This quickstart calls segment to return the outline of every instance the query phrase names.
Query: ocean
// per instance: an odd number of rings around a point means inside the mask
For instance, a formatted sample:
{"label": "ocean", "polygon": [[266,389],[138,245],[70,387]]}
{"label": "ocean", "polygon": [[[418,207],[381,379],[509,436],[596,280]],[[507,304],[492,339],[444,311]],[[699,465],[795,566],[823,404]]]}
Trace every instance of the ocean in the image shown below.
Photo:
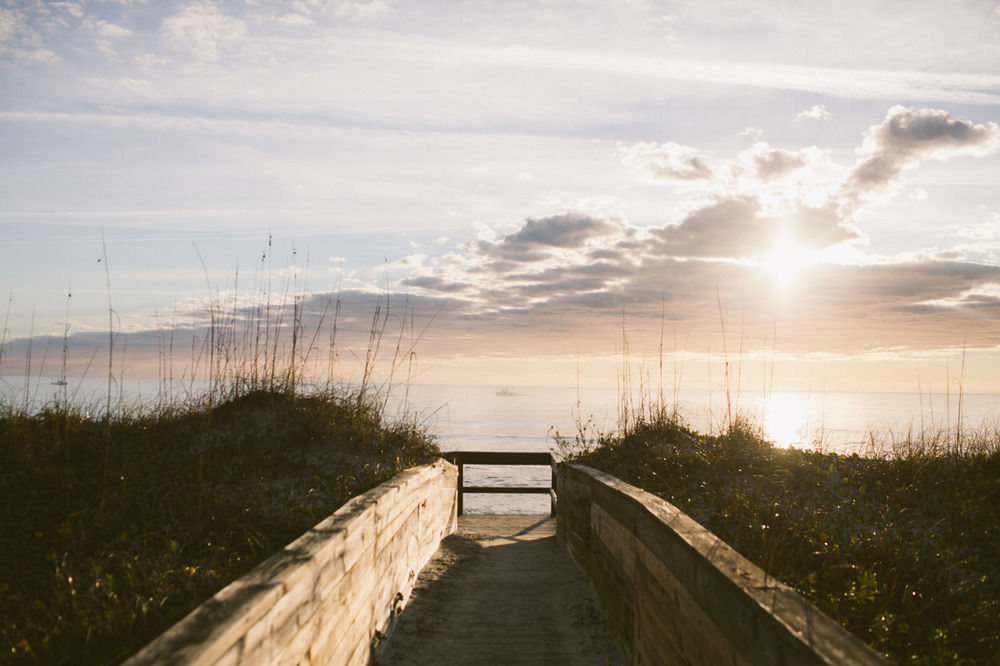
{"label": "ocean", "polygon": [[[387,416],[414,418],[428,429],[443,450],[547,451],[555,448],[557,434],[572,442],[580,430],[579,424],[589,424],[589,433],[615,430],[621,400],[615,388],[514,387],[439,385],[395,386],[389,396]],[[1000,394],[973,394],[959,395],[903,393],[761,392],[744,391],[730,397],[729,414],[742,413],[762,425],[766,436],[778,445],[815,448],[846,454],[872,452],[871,432],[882,446],[913,433],[957,430],[960,415],[963,431],[973,430],[1000,423]],[[6,403],[39,405],[61,394],[99,410],[107,396],[107,379],[69,379],[66,387],[51,384],[55,378],[38,377],[26,382],[22,377],[0,376],[0,395]],[[702,432],[718,431],[727,420],[727,403],[724,391],[688,390],[677,393],[677,408],[686,424]],[[546,467],[487,467],[471,465],[466,468],[466,485],[548,485],[550,473]],[[543,513],[549,510],[546,496],[490,494],[466,496],[466,512]],[[158,380],[134,379],[113,387],[116,401],[120,396],[126,404],[155,402],[163,387]],[[170,388],[177,397],[184,394],[179,382]],[[631,402],[637,408],[638,395]],[[672,393],[665,396],[672,404]]]}
{"label": "ocean", "polygon": [[[1000,421],[1000,394],[957,395],[902,393],[867,393],[743,392],[738,396],[730,395],[729,413],[741,413],[761,424],[767,437],[778,445],[820,449],[845,454],[873,452],[870,433],[876,434],[875,443],[885,445],[921,432],[956,431],[960,410],[963,430],[974,430]],[[555,448],[557,433],[572,442],[581,429],[577,425],[590,423],[590,433],[615,430],[620,400],[615,388],[581,388],[466,386],[412,386],[408,396],[409,409],[435,434],[442,450],[546,451]],[[727,405],[725,391],[691,390],[678,392],[677,407],[683,421],[700,432],[717,432],[727,420]],[[488,467],[471,465],[466,468],[466,485],[548,485],[549,469],[542,467]],[[547,513],[549,499],[540,495],[468,495],[465,500],[466,512]],[[673,394],[665,396],[672,405]],[[631,403],[638,406],[638,395]]]}

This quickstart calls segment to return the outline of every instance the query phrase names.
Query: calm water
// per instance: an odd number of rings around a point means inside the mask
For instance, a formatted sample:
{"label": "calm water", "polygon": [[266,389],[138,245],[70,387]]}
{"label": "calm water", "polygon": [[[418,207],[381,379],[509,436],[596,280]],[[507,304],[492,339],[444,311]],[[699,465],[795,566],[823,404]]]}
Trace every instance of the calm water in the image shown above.
{"label": "calm water", "polygon": [[[572,440],[578,431],[577,423],[590,420],[597,429],[613,430],[617,420],[619,398],[616,389],[589,389],[512,387],[505,395],[498,395],[501,387],[463,386],[415,386],[409,392],[410,409],[422,417],[437,436],[442,449],[548,451],[554,446],[555,431]],[[869,432],[892,433],[902,438],[912,429],[913,434],[938,429],[954,430],[958,422],[958,397],[941,394],[880,393],[762,393],[743,392],[734,407],[763,424],[767,436],[779,445],[815,448],[846,453],[870,451]],[[726,420],[726,405],[724,392],[684,391],[679,394],[679,411],[690,426],[703,432],[717,430]],[[509,468],[468,466],[466,472],[468,485],[546,485],[549,480],[549,469],[529,467]],[[536,513],[548,511],[548,500],[544,496],[472,495],[466,497],[466,510],[472,512]],[[964,395],[961,404],[963,428],[969,429],[996,422],[1000,414],[1000,395]]]}
{"label": "calm water", "polygon": [[[577,423],[589,421],[598,429],[612,430],[617,420],[619,398],[616,389],[511,387],[506,393],[499,386],[411,386],[407,395],[401,387],[391,395],[389,414],[406,412],[424,422],[443,450],[511,450],[546,451],[552,449],[556,431],[572,440],[578,431]],[[742,392],[733,407],[761,422],[768,437],[781,446],[816,447],[844,453],[870,452],[869,431],[905,436],[910,429],[915,433],[931,430],[954,430],[958,423],[959,401],[957,395],[897,393],[762,393]],[[52,386],[52,378],[33,378],[26,387],[23,377],[0,377],[0,393],[5,401],[41,403],[65,392],[66,396],[101,410],[107,395],[107,380],[69,378],[68,387]],[[722,392],[686,391],[679,393],[679,408],[686,422],[699,431],[717,430],[726,420],[725,396]],[[544,467],[467,467],[468,485],[547,485],[550,471]],[[546,496],[471,495],[466,498],[467,512],[539,513],[549,510]],[[968,430],[995,423],[1000,416],[1000,395],[975,394],[962,396],[962,426]],[[155,402],[164,390],[156,380],[128,380],[120,387],[114,386],[115,396],[122,394],[125,401]],[[183,396],[186,388],[175,384],[170,390],[174,396]]]}

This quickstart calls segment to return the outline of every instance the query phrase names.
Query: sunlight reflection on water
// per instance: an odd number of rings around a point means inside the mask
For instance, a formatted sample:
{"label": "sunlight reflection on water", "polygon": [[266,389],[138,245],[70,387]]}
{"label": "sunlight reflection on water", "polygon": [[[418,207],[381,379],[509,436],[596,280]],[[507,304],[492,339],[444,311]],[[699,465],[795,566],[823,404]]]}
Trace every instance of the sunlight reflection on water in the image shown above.
{"label": "sunlight reflection on water", "polygon": [[765,437],[781,447],[787,447],[809,441],[810,437],[809,426],[809,413],[808,396],[800,394],[776,394],[767,397],[762,413],[762,421]]}

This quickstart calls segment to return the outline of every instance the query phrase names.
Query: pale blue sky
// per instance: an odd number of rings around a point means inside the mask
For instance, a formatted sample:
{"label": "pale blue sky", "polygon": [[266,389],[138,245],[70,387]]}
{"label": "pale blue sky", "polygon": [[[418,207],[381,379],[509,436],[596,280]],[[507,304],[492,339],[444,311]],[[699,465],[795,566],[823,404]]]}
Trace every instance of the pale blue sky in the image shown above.
{"label": "pale blue sky", "polygon": [[[120,0],[37,2],[2,0],[0,6],[0,293],[9,301],[6,340],[63,332],[69,287],[72,333],[98,335],[109,319],[101,237],[106,243],[116,327],[135,333],[136,368],[141,341],[206,298],[278,284],[319,304],[331,290],[353,293],[362,320],[377,287],[410,296],[414,315],[436,318],[421,343],[429,380],[499,381],[496,359],[530,383],[574,382],[579,358],[612,377],[624,313],[635,359],[657,355],[662,310],[678,340],[667,345],[697,355],[718,354],[725,324],[728,346],[778,361],[789,381],[913,389],[917,372],[940,372],[964,345],[975,360],[977,387],[1000,392],[1000,240],[1000,11],[998,2],[593,2],[239,1],[151,2]],[[6,373],[23,367],[9,344]]]}

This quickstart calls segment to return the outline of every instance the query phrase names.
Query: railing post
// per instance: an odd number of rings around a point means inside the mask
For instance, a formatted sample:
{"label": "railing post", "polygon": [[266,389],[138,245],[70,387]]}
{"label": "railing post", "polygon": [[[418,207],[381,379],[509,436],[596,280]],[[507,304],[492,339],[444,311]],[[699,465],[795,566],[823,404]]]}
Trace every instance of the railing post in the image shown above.
{"label": "railing post", "polygon": [[463,515],[464,511],[464,464],[461,459],[456,457],[455,461],[458,467],[457,490],[457,515]]}
{"label": "railing post", "polygon": [[557,464],[555,458],[550,454],[551,487],[550,494],[550,516],[555,518],[557,511],[557,498],[558,494],[557,487]]}

